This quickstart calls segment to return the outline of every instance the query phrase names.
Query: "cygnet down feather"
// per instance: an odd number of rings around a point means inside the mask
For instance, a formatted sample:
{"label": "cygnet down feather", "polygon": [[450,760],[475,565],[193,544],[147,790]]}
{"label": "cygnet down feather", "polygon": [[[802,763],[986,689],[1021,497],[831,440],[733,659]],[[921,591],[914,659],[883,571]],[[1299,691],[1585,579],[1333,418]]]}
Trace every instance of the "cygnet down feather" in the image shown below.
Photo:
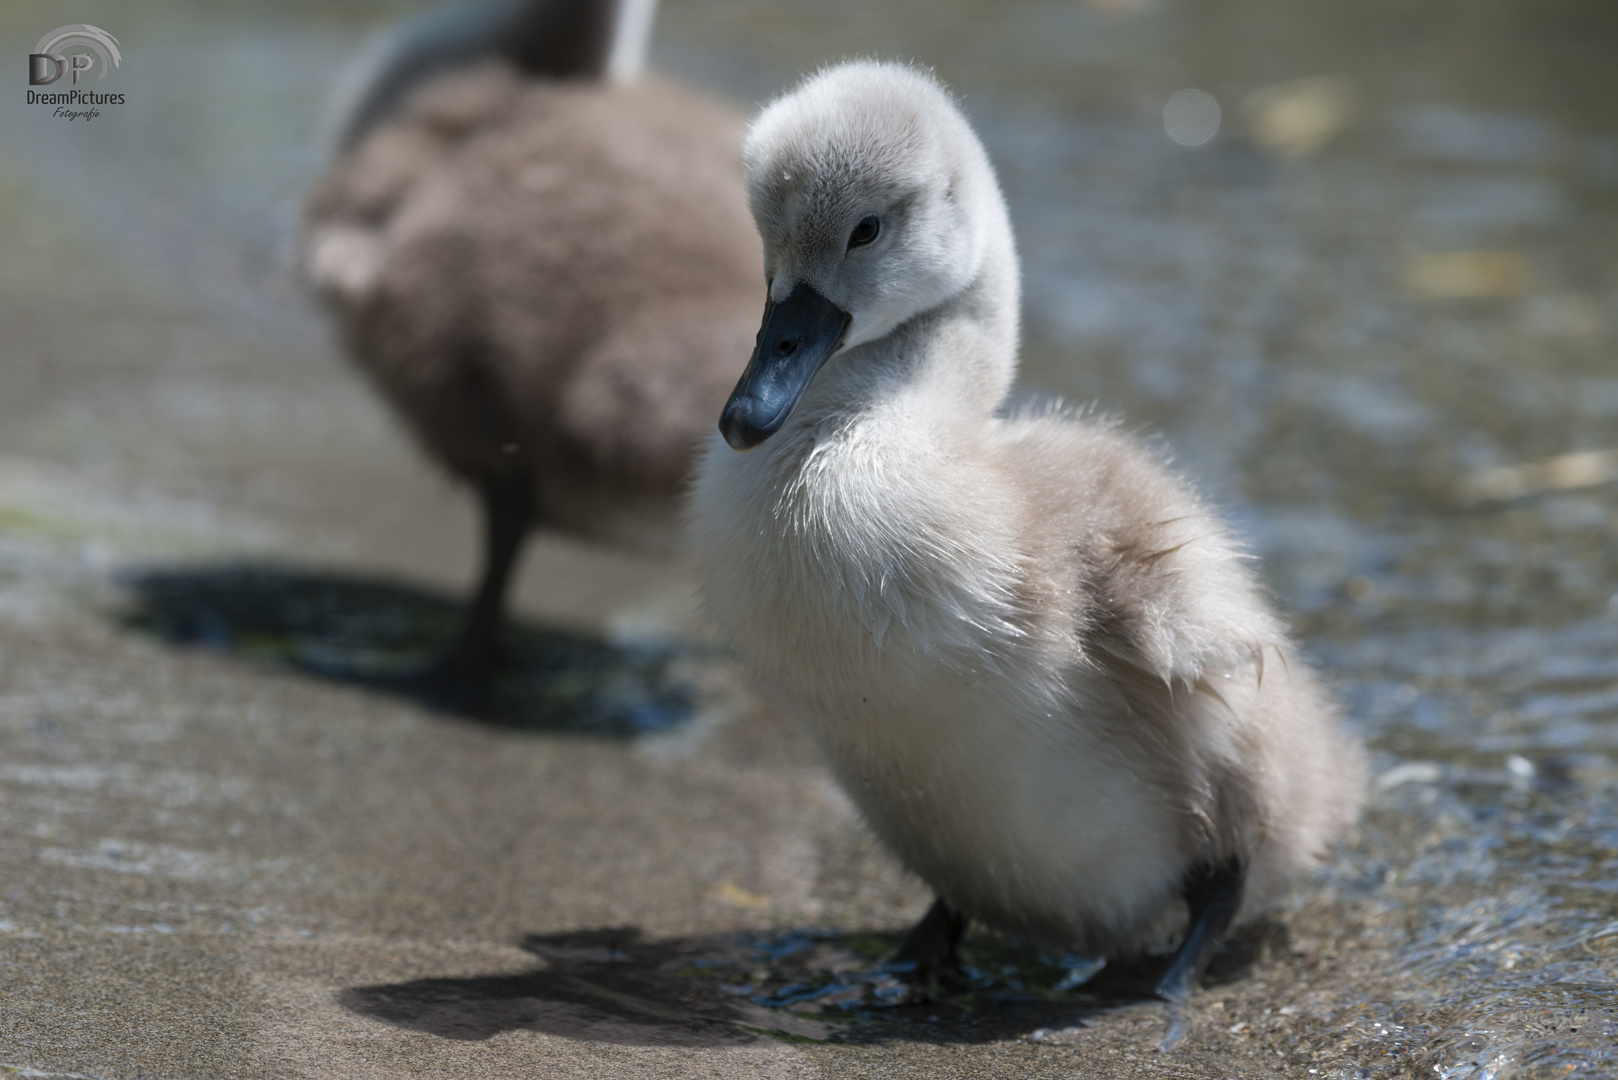
{"label": "cygnet down feather", "polygon": [[429,455],[480,494],[485,526],[484,569],[462,632],[434,672],[455,686],[481,683],[495,660],[507,582],[527,530],[539,524],[657,550],[675,545],[680,501],[701,444],[755,335],[760,262],[737,157],[744,117],[727,105],[654,78],[633,78],[651,11],[649,0],[506,0],[431,16],[394,34],[351,97],[341,135],[350,145],[310,193],[306,206],[308,268],[336,316],[350,353]]}
{"label": "cygnet down feather", "polygon": [[702,465],[688,513],[708,608],[754,671],[813,729],[840,782],[882,842],[937,892],[937,903],[900,948],[924,970],[947,964],[970,918],[1056,948],[1118,956],[1182,942],[1157,991],[1172,1002],[1188,996],[1232,922],[1268,906],[1358,815],[1365,762],[1263,597],[1230,532],[1157,454],[1112,425],[1048,405],[1004,414],[1018,351],[1018,266],[1007,212],[986,152],[947,92],[928,74],[906,66],[859,61],[820,72],[765,108],[747,131],[743,156],[769,284],[763,328]]}

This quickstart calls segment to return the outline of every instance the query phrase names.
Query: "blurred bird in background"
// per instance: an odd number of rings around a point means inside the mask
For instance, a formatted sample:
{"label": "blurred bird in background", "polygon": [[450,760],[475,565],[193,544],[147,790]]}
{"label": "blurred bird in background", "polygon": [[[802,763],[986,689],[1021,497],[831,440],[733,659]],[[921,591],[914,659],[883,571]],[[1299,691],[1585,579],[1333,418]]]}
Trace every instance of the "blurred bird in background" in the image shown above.
{"label": "blurred bird in background", "polygon": [[427,689],[458,701],[476,699],[497,667],[508,584],[527,532],[540,525],[656,550],[676,540],[678,500],[690,467],[753,344],[762,259],[746,201],[738,149],[744,116],[727,105],[641,73],[656,0],[505,0],[429,12],[385,31],[343,79],[334,126],[335,159],[305,205],[306,271],[333,311],[350,354],[434,460],[473,488],[480,502],[484,536],[482,571],[456,639],[419,677]]}

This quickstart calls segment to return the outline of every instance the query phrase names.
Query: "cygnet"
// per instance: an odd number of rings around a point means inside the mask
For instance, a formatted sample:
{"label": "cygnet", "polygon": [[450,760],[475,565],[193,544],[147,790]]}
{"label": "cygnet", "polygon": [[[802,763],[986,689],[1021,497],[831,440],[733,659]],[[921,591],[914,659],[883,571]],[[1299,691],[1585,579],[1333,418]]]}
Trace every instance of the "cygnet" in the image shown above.
{"label": "cygnet", "polygon": [[1114,426],[1053,405],[1007,410],[1018,350],[1019,272],[1007,210],[986,152],[949,94],[927,73],[907,66],[861,61],[820,71],[765,108],[748,129],[743,154],[769,291],[761,331],[702,463],[690,506],[691,536],[709,608],[755,673],[810,726],[867,825],[939,897],[899,950],[923,972],[947,966],[970,919],[1056,949],[1123,957],[1180,944],[1156,991],[1174,1003],[1188,997],[1232,923],[1269,905],[1356,819],[1364,781],[1364,757],[1299,657],[1226,527],[1152,449]]}

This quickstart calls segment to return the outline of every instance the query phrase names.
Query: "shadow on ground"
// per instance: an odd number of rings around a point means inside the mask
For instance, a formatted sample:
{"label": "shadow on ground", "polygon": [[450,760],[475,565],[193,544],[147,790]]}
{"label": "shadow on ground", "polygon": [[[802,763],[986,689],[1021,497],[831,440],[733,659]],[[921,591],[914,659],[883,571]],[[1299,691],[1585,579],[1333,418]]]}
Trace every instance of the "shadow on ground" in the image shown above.
{"label": "shadow on ground", "polygon": [[[1072,957],[1055,959],[996,934],[976,933],[964,944],[961,974],[922,994],[883,964],[897,947],[900,934],[843,934],[821,930],[644,941],[634,926],[527,937],[522,946],[543,962],[537,970],[516,974],[424,979],[341,990],[337,1001],[352,1012],[404,1028],[459,1040],[484,1040],[513,1029],[628,1045],[730,1045],[766,1038],[860,1043],[901,1039],[939,1043],[982,1043],[1024,1036],[1038,1029],[1089,1026],[1104,1012],[1147,1002],[1165,962],[1105,966]],[[1206,981],[1211,986],[1241,978],[1265,953],[1286,947],[1286,930],[1278,923],[1262,922],[1238,931],[1217,956]]]}
{"label": "shadow on ground", "polygon": [[429,663],[455,632],[461,608],[458,598],[403,581],[258,563],[232,563],[215,565],[149,566],[127,573],[120,579],[129,601],[116,617],[122,625],[177,645],[200,648],[247,660],[287,667],[315,677],[403,697],[449,712],[513,728],[625,738],[675,726],[692,716],[692,697],[680,654],[666,648],[617,646],[599,639],[513,620],[506,635],[506,663],[487,695],[474,702],[448,700],[409,676]]}

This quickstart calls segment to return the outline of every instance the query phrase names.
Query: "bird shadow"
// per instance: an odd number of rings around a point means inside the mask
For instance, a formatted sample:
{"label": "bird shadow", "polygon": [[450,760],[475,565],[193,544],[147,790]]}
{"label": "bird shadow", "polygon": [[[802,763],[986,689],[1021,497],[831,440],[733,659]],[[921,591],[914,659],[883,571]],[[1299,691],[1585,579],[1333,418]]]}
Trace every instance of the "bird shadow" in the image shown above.
{"label": "bird shadow", "polygon": [[[455,1040],[482,1041],[514,1029],[624,1045],[722,1046],[760,1041],[984,1043],[1027,1036],[1040,1029],[1091,1027],[1106,1013],[1148,1002],[1166,960],[1102,966],[1071,957],[1054,958],[997,933],[973,933],[963,945],[960,971],[923,991],[905,981],[886,963],[901,939],[898,933],[847,933],[818,929],[646,940],[635,926],[529,936],[520,943],[539,963],[528,972],[437,978],[346,988],[337,994],[338,1003],[356,1014],[406,1029]],[[1212,986],[1239,979],[1269,950],[1286,947],[1285,928],[1263,922],[1238,930],[1216,956],[1205,983]]]}
{"label": "bird shadow", "polygon": [[407,699],[437,710],[508,728],[626,738],[672,728],[689,719],[695,710],[687,662],[676,650],[661,646],[620,646],[595,637],[512,618],[508,623],[503,667],[475,700],[446,695],[416,675],[454,635],[463,607],[448,594],[389,577],[354,575],[262,562],[233,562],[208,565],[144,566],[120,576],[125,601],[113,617],[124,627],[178,646],[213,651],[236,659],[287,668],[315,678]]}

